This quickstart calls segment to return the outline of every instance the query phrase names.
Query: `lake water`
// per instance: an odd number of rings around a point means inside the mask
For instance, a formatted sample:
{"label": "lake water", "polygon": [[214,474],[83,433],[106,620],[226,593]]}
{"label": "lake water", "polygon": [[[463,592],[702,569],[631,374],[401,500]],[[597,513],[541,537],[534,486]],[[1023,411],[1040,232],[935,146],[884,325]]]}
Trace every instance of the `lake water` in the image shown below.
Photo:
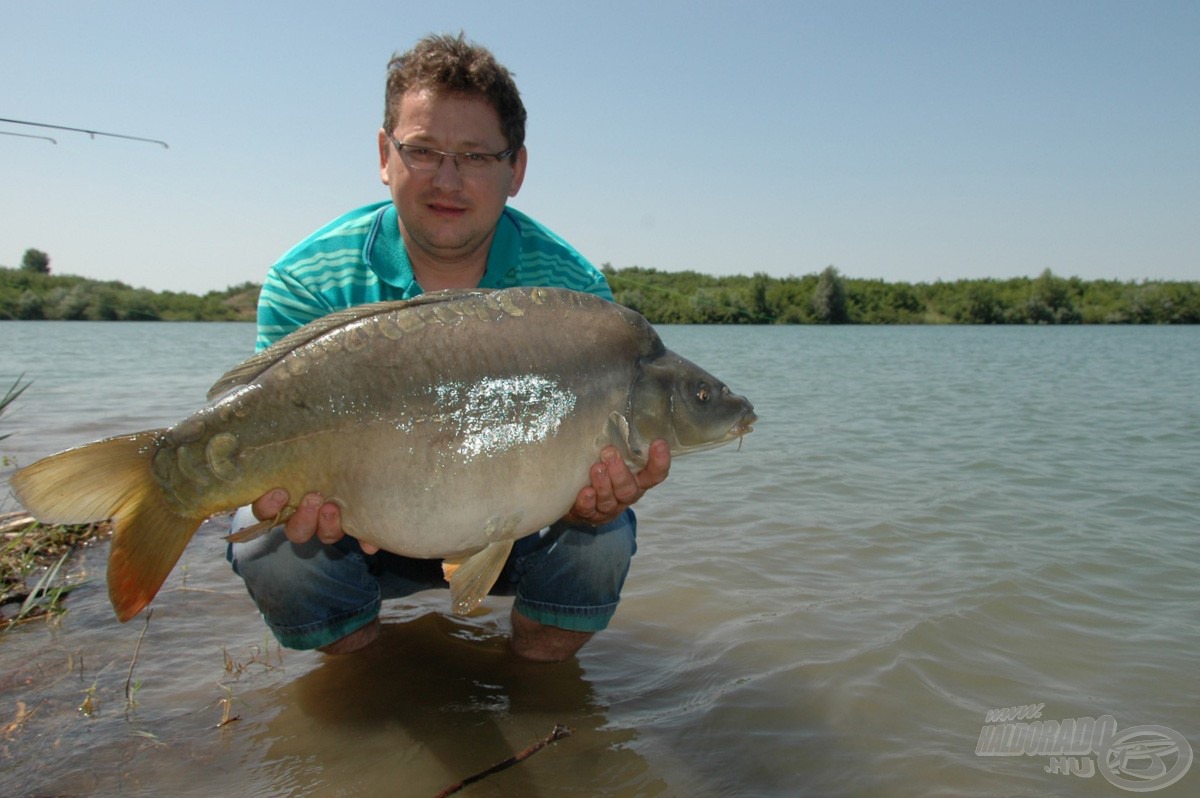
{"label": "lake water", "polygon": [[[1183,772],[1200,731],[1200,328],[662,327],[667,345],[717,374],[753,401],[762,420],[743,444],[679,459],[669,480],[640,503],[640,544],[617,616],[571,663],[543,667],[515,661],[506,650],[508,602],[490,598],[479,616],[453,618],[442,591],[385,606],[383,638],[361,654],[342,658],[278,650],[225,561],[219,523],[204,525],[146,617],[118,625],[103,593],[104,544],[80,553],[71,570],[93,580],[70,596],[61,621],[27,623],[0,636],[0,795],[428,795],[499,762],[565,723],[574,733],[513,768],[468,787],[462,795],[911,796],[1117,795],[1185,773],[1155,795],[1200,795],[1200,763]],[[198,406],[208,385],[252,348],[250,324],[0,323],[0,382],[24,373],[35,383],[0,422],[0,452],[22,463],[96,437],[169,424]],[[1043,732],[1113,716],[1116,732],[1069,758],[987,744],[990,710],[1039,704]],[[237,721],[219,726],[227,703]],[[126,680],[137,688],[127,707]]]}

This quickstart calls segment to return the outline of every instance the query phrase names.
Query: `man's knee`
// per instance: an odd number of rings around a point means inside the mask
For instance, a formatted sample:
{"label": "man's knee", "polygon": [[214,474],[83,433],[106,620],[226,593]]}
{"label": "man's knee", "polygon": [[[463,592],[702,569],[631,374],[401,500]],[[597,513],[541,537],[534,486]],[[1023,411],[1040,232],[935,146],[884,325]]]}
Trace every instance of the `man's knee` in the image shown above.
{"label": "man's knee", "polygon": [[583,632],[559,628],[540,623],[524,615],[515,606],[510,614],[511,620],[511,645],[514,652],[524,659],[540,662],[561,662],[570,658],[592,638],[594,632]]}
{"label": "man's knee", "polygon": [[294,544],[287,540],[280,527],[259,538],[243,543],[231,544],[227,555],[234,569],[243,579],[250,595],[264,619],[282,645],[297,649],[325,648],[364,628],[377,616],[381,600],[379,586],[360,554],[323,544],[315,538],[303,544]]}
{"label": "man's knee", "polygon": [[585,590],[598,598],[614,601],[618,598],[629,570],[632,558],[636,552],[636,519],[631,510],[611,523],[596,529],[570,529],[559,542],[568,546],[574,561],[575,577],[582,581]]}

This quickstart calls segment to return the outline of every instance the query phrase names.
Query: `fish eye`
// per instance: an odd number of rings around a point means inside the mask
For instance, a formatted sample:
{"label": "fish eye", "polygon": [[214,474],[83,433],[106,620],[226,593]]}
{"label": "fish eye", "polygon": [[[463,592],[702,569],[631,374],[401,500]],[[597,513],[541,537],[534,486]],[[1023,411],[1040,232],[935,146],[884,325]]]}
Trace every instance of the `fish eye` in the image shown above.
{"label": "fish eye", "polygon": [[701,403],[706,403],[709,401],[711,394],[711,388],[706,384],[702,383],[697,391],[696,396],[697,400]]}

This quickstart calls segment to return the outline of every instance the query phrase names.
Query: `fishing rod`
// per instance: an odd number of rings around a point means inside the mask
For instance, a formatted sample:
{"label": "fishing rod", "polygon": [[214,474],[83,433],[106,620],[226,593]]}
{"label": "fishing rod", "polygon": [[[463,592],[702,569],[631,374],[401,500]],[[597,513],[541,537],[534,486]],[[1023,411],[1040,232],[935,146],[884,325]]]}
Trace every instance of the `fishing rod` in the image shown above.
{"label": "fishing rod", "polygon": [[[73,127],[11,119],[0,118],[0,123],[8,123],[75,132],[87,133],[93,139],[97,136],[111,137],[159,144],[165,148],[169,148],[168,144],[161,140],[123,134],[105,132]],[[54,143],[58,143],[49,137],[33,136],[26,136],[33,138],[46,138]],[[6,134],[22,136],[26,134],[12,133]]]}
{"label": "fishing rod", "polygon": [[56,140],[50,137],[30,134],[26,134],[6,131],[0,131],[0,135],[5,135],[29,138],[47,141],[53,144],[57,144]]}

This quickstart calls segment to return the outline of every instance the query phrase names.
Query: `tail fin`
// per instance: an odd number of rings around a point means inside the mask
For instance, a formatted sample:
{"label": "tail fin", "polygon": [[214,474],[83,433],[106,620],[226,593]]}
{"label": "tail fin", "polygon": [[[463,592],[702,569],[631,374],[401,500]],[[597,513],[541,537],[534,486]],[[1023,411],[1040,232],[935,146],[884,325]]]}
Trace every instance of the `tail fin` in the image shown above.
{"label": "tail fin", "polygon": [[52,455],[16,472],[10,480],[17,500],[43,523],[73,524],[112,519],[114,531],[108,566],[109,597],[119,621],[126,622],[151,602],[204,518],[187,517],[170,501],[153,476],[152,465],[163,430],[153,430],[132,435],[107,439]]}

